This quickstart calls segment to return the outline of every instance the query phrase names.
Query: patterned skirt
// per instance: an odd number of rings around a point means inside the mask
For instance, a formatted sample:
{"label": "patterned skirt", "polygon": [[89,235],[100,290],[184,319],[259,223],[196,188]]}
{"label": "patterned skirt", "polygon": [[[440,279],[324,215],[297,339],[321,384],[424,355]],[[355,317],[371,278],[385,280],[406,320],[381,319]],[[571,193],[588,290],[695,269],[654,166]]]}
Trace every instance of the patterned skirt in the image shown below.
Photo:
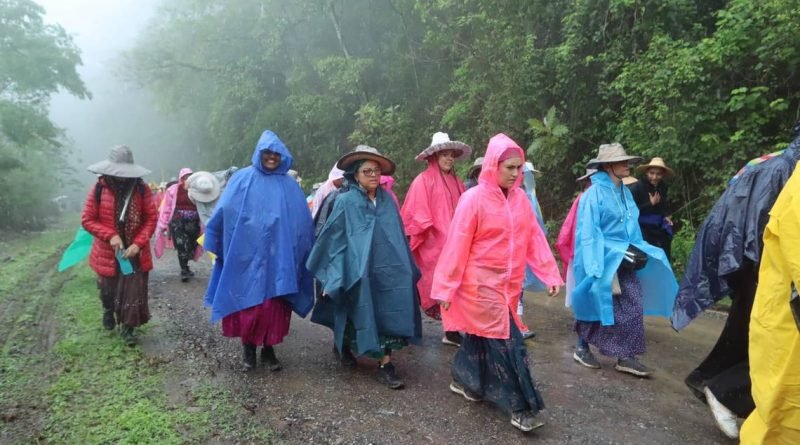
{"label": "patterned skirt", "polygon": [[224,317],[222,321],[222,327],[223,335],[227,337],[240,337],[242,344],[249,344],[259,346],[273,346],[282,342],[284,337],[288,334],[292,310],[289,304],[281,298],[266,299],[262,304],[239,311]]}
{"label": "patterned skirt", "polygon": [[149,322],[150,316],[148,301],[148,272],[138,272],[128,275],[123,275],[118,272],[117,276],[113,277],[98,276],[97,284],[104,309],[113,309],[118,324],[131,327],[137,327]]}
{"label": "patterned skirt", "polygon": [[176,210],[173,219],[169,222],[169,227],[172,239],[180,261],[188,261],[194,258],[195,253],[197,246],[197,240],[201,232],[199,215],[196,211]]}
{"label": "patterned skirt", "polygon": [[603,355],[615,358],[627,358],[642,354],[646,351],[643,312],[643,294],[640,282],[633,271],[625,270],[618,270],[618,277],[622,294],[613,296],[613,309],[615,324],[610,326],[602,326],[600,322],[594,322],[576,321],[574,328],[579,337],[588,343],[598,348]]}
{"label": "patterned skirt", "polygon": [[536,388],[529,366],[528,353],[521,334],[512,317],[510,317],[510,339],[494,339],[466,334],[454,358],[451,372],[454,380],[473,393],[482,396],[484,400],[491,402],[506,412],[529,411],[536,413],[544,408],[544,403],[540,394]]}

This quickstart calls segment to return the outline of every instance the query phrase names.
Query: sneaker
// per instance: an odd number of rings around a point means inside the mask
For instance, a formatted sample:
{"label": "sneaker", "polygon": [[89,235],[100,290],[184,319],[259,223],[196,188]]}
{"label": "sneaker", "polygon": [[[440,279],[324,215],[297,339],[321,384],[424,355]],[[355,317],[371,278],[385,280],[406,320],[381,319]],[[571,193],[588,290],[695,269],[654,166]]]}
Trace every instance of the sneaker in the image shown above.
{"label": "sneaker", "polygon": [[628,373],[636,376],[643,377],[648,377],[653,371],[642,364],[634,357],[627,358],[619,359],[616,364],[615,367],[616,370],[624,373]]}
{"label": "sneaker", "polygon": [[528,411],[518,411],[513,413],[512,412],[510,423],[515,427],[524,432],[528,432],[543,426],[545,422],[536,419],[535,415]]}
{"label": "sneaker", "polygon": [[716,424],[721,431],[730,439],[737,439],[739,436],[739,430],[736,419],[737,419],[736,415],[719,402],[709,388],[705,386],[704,392],[709,408],[710,408]]}
{"label": "sneaker", "polygon": [[599,361],[595,358],[590,349],[587,348],[585,349],[580,348],[575,350],[573,354],[573,359],[583,366],[593,369],[600,369],[601,367]]}
{"label": "sneaker", "polygon": [[465,388],[464,386],[452,380],[449,387],[451,391],[464,397],[469,401],[474,402],[478,402],[482,401],[482,397]]}
{"label": "sneaker", "polygon": [[126,345],[131,347],[136,345],[136,339],[133,332],[133,327],[123,325],[121,331],[121,335]]}
{"label": "sneaker", "polygon": [[463,338],[461,334],[457,331],[447,331],[442,338],[442,344],[449,345],[458,347],[461,345]]}
{"label": "sneaker", "polygon": [[102,323],[103,327],[107,330],[113,330],[116,326],[115,315],[113,309],[104,309],[104,315],[103,313]]}
{"label": "sneaker", "polygon": [[243,371],[248,371],[252,369],[256,366],[256,346],[249,344],[243,344],[243,356],[242,361]]}
{"label": "sneaker", "polygon": [[534,331],[528,330],[521,333],[523,340],[532,339],[530,338],[535,338],[536,335]]}
{"label": "sneaker", "polygon": [[393,364],[388,362],[387,364],[379,366],[378,379],[388,387],[391,389],[400,389],[404,387],[404,383],[399,377]]}
{"label": "sneaker", "polygon": [[340,357],[340,361],[343,367],[352,368],[356,367],[358,363],[356,358],[352,352],[349,347],[344,346]]}
{"label": "sneaker", "polygon": [[[282,369],[282,364],[278,360],[275,355],[274,350],[271,346],[264,346],[261,351],[261,362],[268,367],[269,370],[274,372]],[[253,354],[255,355],[255,351]]]}

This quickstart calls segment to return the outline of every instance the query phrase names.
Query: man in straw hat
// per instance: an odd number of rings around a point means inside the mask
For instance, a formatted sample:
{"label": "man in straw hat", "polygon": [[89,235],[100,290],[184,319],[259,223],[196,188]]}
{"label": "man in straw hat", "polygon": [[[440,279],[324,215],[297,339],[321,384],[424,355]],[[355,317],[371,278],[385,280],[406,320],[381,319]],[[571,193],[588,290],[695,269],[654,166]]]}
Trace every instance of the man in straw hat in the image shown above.
{"label": "man in straw hat", "polygon": [[[457,160],[467,158],[473,150],[466,143],[451,140],[446,133],[438,132],[433,135],[431,144],[414,159],[427,164],[426,169],[416,177],[410,186],[402,207],[401,213],[406,233],[409,238],[411,251],[422,275],[418,285],[421,308],[430,318],[441,320],[439,305],[430,296],[434,270],[439,259],[457,203],[464,190],[464,186],[454,172],[454,164]],[[456,346],[460,345],[462,338],[460,332],[444,332],[442,343]]]}
{"label": "man in straw hat", "polygon": [[320,232],[306,265],[321,284],[323,291],[315,306],[311,321],[333,329],[335,346],[343,366],[352,367],[357,365],[356,355],[365,355],[378,361],[378,379],[390,389],[400,389],[405,385],[392,362],[393,352],[406,346],[410,340],[421,338],[421,324],[416,287],[419,274],[410,252],[397,206],[390,196],[380,185],[380,175],[391,175],[395,169],[395,164],[372,147],[361,145],[338,160],[337,167],[344,171],[346,182],[335,198],[332,210]]}
{"label": "man in straw hat", "polygon": [[668,197],[668,187],[664,179],[672,176],[673,172],[660,157],[654,157],[648,164],[637,166],[636,171],[644,175],[644,180],[631,185],[630,188],[635,201],[640,211],[639,222],[643,237],[648,243],[661,248],[665,251],[667,258],[671,260],[671,243],[673,235],[673,226],[671,218],[672,210]]}
{"label": "man in straw hat", "polygon": [[104,309],[103,326],[110,331],[120,324],[123,340],[130,346],[135,345],[134,328],[147,323],[150,317],[148,302],[148,273],[153,267],[150,249],[150,239],[155,231],[157,216],[152,194],[141,178],[151,172],[134,163],[133,154],[128,146],[116,146],[111,151],[109,158],[89,166],[87,170],[100,176],[88,194],[82,214],[82,227],[94,236],[90,259],[90,265],[97,275],[101,301]]}
{"label": "man in straw hat", "polygon": [[587,167],[599,170],[592,177],[592,184],[579,200],[577,216],[573,267],[575,286],[572,292],[572,308],[576,318],[575,329],[578,337],[574,359],[583,366],[596,369],[601,367],[588,346],[593,344],[602,354],[616,359],[615,370],[643,377],[649,376],[651,371],[637,360],[637,356],[646,352],[643,315],[655,315],[669,317],[677,289],[677,284],[664,251],[643,241],[638,222],[639,211],[628,188],[622,184],[622,179],[630,175],[629,163],[642,159],[627,154],[621,144],[601,144],[597,157],[589,161]]}

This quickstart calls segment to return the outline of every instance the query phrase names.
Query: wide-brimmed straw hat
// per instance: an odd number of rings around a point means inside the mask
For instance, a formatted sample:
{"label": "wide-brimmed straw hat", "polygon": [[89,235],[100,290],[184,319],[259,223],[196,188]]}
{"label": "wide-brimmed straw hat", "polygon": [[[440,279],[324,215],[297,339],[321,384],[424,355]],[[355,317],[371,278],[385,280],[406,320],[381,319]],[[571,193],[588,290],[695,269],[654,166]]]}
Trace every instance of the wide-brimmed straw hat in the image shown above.
{"label": "wide-brimmed straw hat", "polygon": [[456,141],[451,141],[448,134],[443,132],[437,132],[432,137],[431,145],[425,149],[415,157],[415,161],[424,161],[432,155],[438,152],[446,150],[453,150],[459,153],[455,157],[456,160],[467,157],[471,154],[472,148],[468,145],[462,142]]}
{"label": "wide-brimmed straw hat", "polygon": [[484,157],[479,157],[474,160],[473,164],[469,169],[467,173],[467,177],[472,177],[475,172],[479,169],[482,168],[483,160],[484,162]]}
{"label": "wide-brimmed straw hat", "polygon": [[186,182],[188,187],[188,194],[191,199],[197,202],[206,203],[212,202],[219,197],[221,190],[221,184],[217,177],[212,173],[203,171],[199,171],[190,175]]}
{"label": "wide-brimmed straw hat", "polygon": [[104,175],[125,178],[139,178],[148,175],[151,171],[134,163],[134,158],[131,150],[128,146],[120,145],[112,148],[110,153],[108,159],[98,162],[87,167],[90,172],[100,175]]}
{"label": "wide-brimmed straw hat", "polygon": [[626,176],[621,179],[622,184],[627,186],[638,182],[638,179],[633,176]]}
{"label": "wide-brimmed straw hat", "polygon": [[598,170],[594,168],[587,168],[584,175],[577,178],[575,182],[580,182],[587,179],[597,172]]}
{"label": "wide-brimmed straw hat", "polygon": [[659,168],[663,169],[666,175],[670,176],[674,174],[673,170],[668,167],[667,166],[664,161],[661,157],[653,157],[649,163],[644,165],[641,165],[636,168],[636,171],[642,173],[646,171],[651,168]]}
{"label": "wide-brimmed straw hat", "polygon": [[339,159],[336,166],[342,170],[347,171],[354,162],[361,160],[370,160],[375,162],[380,166],[382,175],[390,175],[394,174],[396,168],[395,163],[385,156],[381,154],[377,149],[366,145],[359,145],[351,152],[346,154]]}
{"label": "wide-brimmed straw hat", "polygon": [[600,165],[608,163],[612,163],[626,161],[641,161],[642,157],[628,155],[622,145],[618,143],[613,143],[600,145],[598,152],[598,156],[588,162],[586,168],[596,168]]}

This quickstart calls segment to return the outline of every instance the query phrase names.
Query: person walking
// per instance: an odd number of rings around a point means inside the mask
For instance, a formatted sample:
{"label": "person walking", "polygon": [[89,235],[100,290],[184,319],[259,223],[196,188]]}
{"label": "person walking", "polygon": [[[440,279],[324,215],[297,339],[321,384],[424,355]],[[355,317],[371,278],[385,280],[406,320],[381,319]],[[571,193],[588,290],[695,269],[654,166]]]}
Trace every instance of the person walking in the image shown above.
{"label": "person walking", "polygon": [[180,170],[178,182],[167,189],[160,211],[156,233],[155,253],[157,258],[162,257],[167,238],[171,239],[176,250],[179,264],[181,270],[180,276],[182,283],[187,281],[195,274],[189,267],[189,260],[197,261],[202,254],[202,247],[198,245],[197,240],[203,233],[203,229],[196,204],[189,196],[189,187],[187,181],[193,172],[188,167]]}

